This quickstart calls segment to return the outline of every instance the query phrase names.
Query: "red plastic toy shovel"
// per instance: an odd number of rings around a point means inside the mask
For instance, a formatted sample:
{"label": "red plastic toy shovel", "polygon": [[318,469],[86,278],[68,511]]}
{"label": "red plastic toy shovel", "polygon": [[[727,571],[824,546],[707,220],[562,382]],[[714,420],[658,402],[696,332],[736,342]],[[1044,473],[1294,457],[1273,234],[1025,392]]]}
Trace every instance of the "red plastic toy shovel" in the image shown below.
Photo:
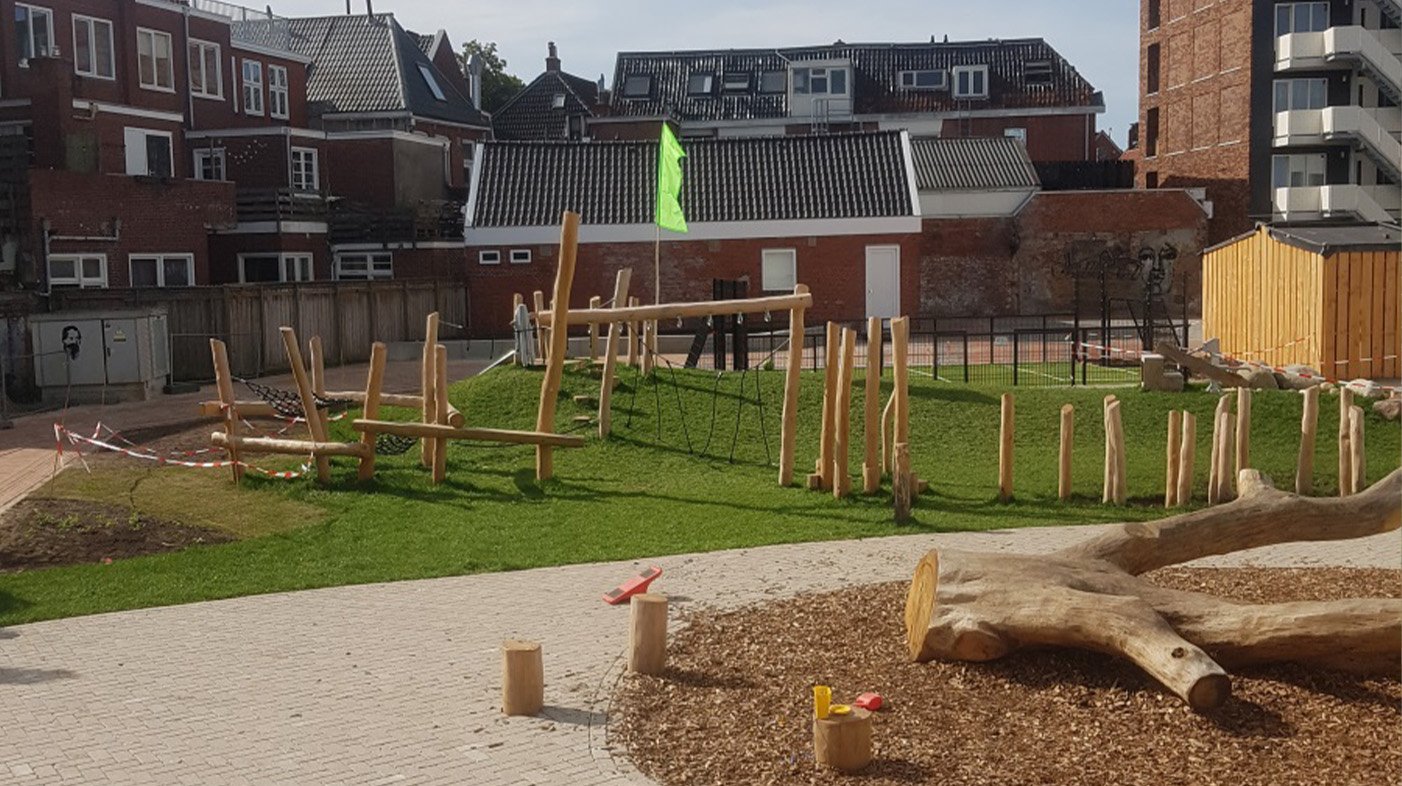
{"label": "red plastic toy shovel", "polygon": [[626,602],[634,595],[645,592],[651,583],[663,573],[662,569],[654,566],[649,568],[604,594],[602,600],[611,605],[616,605]]}

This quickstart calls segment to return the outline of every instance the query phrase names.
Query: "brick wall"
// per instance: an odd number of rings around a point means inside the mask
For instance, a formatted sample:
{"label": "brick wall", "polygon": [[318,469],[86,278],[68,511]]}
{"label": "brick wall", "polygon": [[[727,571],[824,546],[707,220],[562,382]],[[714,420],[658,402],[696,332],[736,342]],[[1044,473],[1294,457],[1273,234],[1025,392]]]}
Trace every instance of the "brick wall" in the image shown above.
{"label": "brick wall", "polygon": [[974,137],[1000,137],[1010,128],[1020,128],[1026,131],[1026,144],[1029,156],[1033,161],[1077,161],[1092,160],[1094,152],[1093,143],[1096,132],[1095,115],[1087,113],[1075,115],[1039,116],[1016,116],[985,118],[945,119],[941,125],[940,136],[945,138]]}
{"label": "brick wall", "polygon": [[210,272],[208,283],[213,284],[239,283],[239,269],[238,258],[240,254],[307,253],[313,256],[313,278],[317,281],[327,281],[332,279],[331,255],[326,234],[287,233],[283,234],[213,234],[209,236]]}

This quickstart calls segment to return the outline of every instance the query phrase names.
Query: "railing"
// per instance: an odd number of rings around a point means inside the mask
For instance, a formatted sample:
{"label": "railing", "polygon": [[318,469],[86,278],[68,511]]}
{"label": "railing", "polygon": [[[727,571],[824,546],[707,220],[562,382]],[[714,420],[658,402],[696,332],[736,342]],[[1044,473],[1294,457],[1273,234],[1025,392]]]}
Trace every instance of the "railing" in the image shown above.
{"label": "railing", "polygon": [[1273,212],[1277,220],[1316,220],[1321,218],[1354,217],[1370,223],[1388,223],[1397,221],[1396,213],[1399,207],[1395,186],[1369,187],[1347,184],[1279,188],[1273,189]]}
{"label": "railing", "polygon": [[1274,147],[1283,147],[1297,145],[1318,144],[1335,139],[1354,140],[1360,141],[1371,157],[1395,177],[1402,175],[1398,162],[1402,160],[1402,147],[1393,133],[1383,126],[1378,117],[1379,110],[1355,106],[1336,106],[1319,109],[1291,110],[1276,113],[1274,119]]}
{"label": "railing", "polygon": [[1324,63],[1336,61],[1355,61],[1374,74],[1379,86],[1396,100],[1402,92],[1402,62],[1390,47],[1380,40],[1380,35],[1395,37],[1397,31],[1376,31],[1358,26],[1335,26],[1319,32],[1304,32],[1281,35],[1276,40],[1276,71],[1317,68]]}
{"label": "railing", "polygon": [[443,241],[462,241],[464,233],[463,203],[449,200],[424,200],[413,209],[373,209],[352,204],[338,203],[332,211],[330,231],[332,243],[386,243],[390,242],[403,243]]}
{"label": "railing", "polygon": [[328,210],[326,200],[319,194],[288,189],[238,189],[236,196],[236,209],[239,223],[262,222],[306,222],[323,223],[327,221]]}
{"label": "railing", "polygon": [[280,49],[290,49],[292,42],[290,23],[287,19],[274,15],[268,10],[259,10],[220,0],[183,0],[187,5],[197,10],[225,17],[236,23],[232,32],[233,40]]}

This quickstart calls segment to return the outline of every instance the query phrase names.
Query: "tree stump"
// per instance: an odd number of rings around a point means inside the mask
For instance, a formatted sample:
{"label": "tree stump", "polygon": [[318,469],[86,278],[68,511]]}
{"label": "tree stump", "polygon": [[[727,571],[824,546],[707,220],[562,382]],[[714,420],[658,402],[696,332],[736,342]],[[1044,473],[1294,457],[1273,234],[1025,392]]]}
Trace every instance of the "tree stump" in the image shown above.
{"label": "tree stump", "polygon": [[867,710],[855,707],[846,715],[830,715],[820,719],[815,718],[813,728],[815,757],[818,764],[846,773],[856,773],[867,767],[872,760],[872,726],[870,714]]}
{"label": "tree stump", "polygon": [[505,715],[537,715],[544,706],[543,663],[541,646],[538,642],[508,640],[503,643],[503,689],[502,710]]}

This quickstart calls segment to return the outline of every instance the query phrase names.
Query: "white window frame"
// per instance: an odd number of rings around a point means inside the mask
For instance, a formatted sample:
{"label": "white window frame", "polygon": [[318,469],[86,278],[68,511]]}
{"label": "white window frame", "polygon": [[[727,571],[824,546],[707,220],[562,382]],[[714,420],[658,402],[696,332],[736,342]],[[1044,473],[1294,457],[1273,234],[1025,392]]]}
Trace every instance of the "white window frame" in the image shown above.
{"label": "white window frame", "polygon": [[1026,127],[1005,127],[1003,130],[1003,136],[1009,138],[1014,138],[1018,140],[1026,147],[1028,130]]}
{"label": "white window frame", "polygon": [[[219,148],[198,148],[193,151],[193,162],[194,180],[211,180],[228,181],[226,148]],[[206,178],[204,172],[204,165],[207,160],[218,162],[218,170],[221,177],[215,178]]]}
{"label": "white window frame", "polygon": [[[242,100],[245,115],[264,116],[264,90],[263,65],[261,61],[249,58],[240,58],[241,92]],[[250,78],[250,74],[256,74],[256,79]],[[251,71],[250,66],[254,67]]]}
{"label": "white window frame", "polygon": [[[393,253],[388,251],[342,251],[335,254],[333,279],[338,280],[393,280]],[[345,266],[347,262],[364,266],[354,275],[346,275]]]}
{"label": "white window frame", "polygon": [[[107,255],[103,254],[51,254],[48,258],[47,269],[49,286],[75,286],[81,288],[107,288],[108,284]],[[52,265],[55,261],[66,262],[72,262],[74,266],[74,275],[65,277],[54,277]],[[97,260],[100,265],[100,275],[95,278],[89,277],[84,274],[83,263],[89,260]]]}
{"label": "white window frame", "polygon": [[499,265],[501,262],[501,254],[499,250],[493,249],[484,249],[479,251],[479,265]]}
{"label": "white window frame", "polygon": [[[189,282],[188,286],[195,286],[194,255],[189,253],[133,253],[128,255],[129,274],[128,281],[129,286],[133,286],[134,277],[132,273],[132,267],[136,261],[150,259],[156,262],[156,274],[157,282],[156,287],[163,288],[168,286],[165,280],[165,267],[167,261],[182,260],[186,263],[187,276]],[[186,286],[184,285],[169,285],[173,286]]]}
{"label": "white window frame", "polygon": [[[191,37],[189,44],[187,54],[191,94],[197,97],[215,100],[223,100],[222,63],[222,54],[220,44]],[[207,68],[209,61],[208,54],[212,50],[214,67],[213,80],[214,91],[210,92],[210,75]],[[203,78],[203,84],[195,85],[195,62],[199,63],[200,74]]]}
{"label": "white window frame", "polygon": [[[137,176],[174,177],[176,168],[173,132],[137,127],[124,127],[124,136],[126,175]],[[164,137],[170,149],[170,161],[171,171],[167,173],[152,173],[146,146],[146,139],[151,136]],[[132,148],[133,143],[139,136],[141,144],[134,152]]]}
{"label": "white window frame", "polygon": [[[794,67],[791,82],[794,94],[835,97],[845,97],[851,94],[851,68],[845,65],[835,66],[816,66]],[[839,92],[832,90],[833,75],[838,72],[842,72],[843,90]],[[823,90],[814,90],[814,82],[821,78],[823,86]]]}
{"label": "white window frame", "polygon": [[[1307,2],[1280,3],[1274,6],[1274,29],[1276,37],[1301,32],[1318,32],[1328,29],[1330,23],[1329,18],[1330,11],[1328,2],[1316,2]],[[1303,30],[1296,29],[1299,25],[1298,15],[1302,11],[1308,12],[1309,16]],[[1322,9],[1324,25],[1316,28],[1314,12]],[[1286,29],[1282,30],[1282,14],[1286,19]]]}
{"label": "white window frame", "polygon": [[[714,72],[698,71],[688,75],[686,87],[686,95],[689,97],[710,97],[714,94],[715,78]],[[700,89],[693,89],[693,84],[699,82],[701,86]]]}
{"label": "white window frame", "polygon": [[[175,93],[173,36],[169,32],[147,28],[137,27],[137,51],[138,79],[141,88],[158,92]],[[144,41],[149,41],[153,82],[148,83],[141,71],[141,48]],[[159,60],[156,54],[156,41],[162,38],[166,41],[167,63],[166,73],[162,74],[159,65]],[[164,75],[164,84],[161,82]]]}
{"label": "white window frame", "polygon": [[[31,56],[52,56],[56,47],[56,33],[54,27],[55,14],[51,8],[23,3],[15,3],[16,11],[23,9],[27,10],[30,15],[28,42]],[[36,12],[47,17],[45,49],[41,52],[34,38],[34,26],[32,20]],[[28,67],[29,57],[24,56],[24,52],[20,51],[18,60],[20,67]]]}
{"label": "white window frame", "polygon": [[290,89],[289,72],[287,67],[273,64],[268,64],[268,106],[269,116],[276,119],[288,119],[290,115]]}
{"label": "white window frame", "polygon": [[[1281,78],[1273,80],[1272,87],[1272,108],[1275,113],[1287,111],[1322,109],[1328,107],[1328,79],[1321,77]],[[1306,93],[1304,105],[1297,106],[1295,102],[1296,98],[1296,87],[1305,84]],[[1281,106],[1278,93],[1283,84],[1286,89],[1286,97],[1285,106]],[[1316,88],[1320,99],[1319,106],[1313,106]]]}
{"label": "white window frame", "polygon": [[264,253],[251,252],[238,254],[238,264],[239,284],[247,283],[245,263],[248,258],[275,257],[278,261],[279,283],[301,283],[314,281],[315,269],[314,254],[310,252],[272,252]]}
{"label": "white window frame", "polygon": [[752,76],[750,72],[729,72],[724,74],[721,81],[721,86],[722,92],[729,93],[743,93],[749,91],[752,81]]}
{"label": "white window frame", "polygon": [[[307,192],[319,192],[319,151],[315,148],[292,146],[289,152],[289,186],[294,189]],[[310,188],[306,187],[305,182],[299,185],[297,181],[297,159],[300,154],[303,160],[302,168],[304,173],[308,171],[307,162],[310,161]]]}
{"label": "white window frame", "polygon": [[[922,69],[918,70],[904,70],[899,73],[899,84],[902,90],[917,91],[935,91],[948,89],[948,73],[942,69]],[[934,75],[938,77],[934,84],[920,84],[922,76]]]}
{"label": "white window frame", "polygon": [[[985,65],[962,65],[952,67],[952,93],[955,98],[987,98],[989,94],[989,67]],[[961,89],[961,76],[968,75],[968,91]],[[973,91],[975,77],[978,77],[981,82],[981,91]]]}
{"label": "white window frame", "polygon": [[[797,282],[796,257],[796,248],[775,248],[761,250],[761,289],[765,292],[792,292]],[[787,271],[771,271],[771,265],[786,265]],[[783,281],[779,280],[778,276],[783,276]]]}
{"label": "white window frame", "polygon": [[529,264],[532,260],[532,250],[528,248],[516,248],[509,251],[510,264]]}
{"label": "white window frame", "polygon": [[564,109],[566,104],[566,95],[563,93],[556,93],[552,95],[552,109]]}
{"label": "white window frame", "polygon": [[[104,18],[79,14],[72,14],[74,70],[77,75],[89,78],[115,81],[115,27],[112,21]],[[79,66],[78,55],[79,50],[78,33],[80,26],[86,26],[88,33],[89,57],[92,68],[84,70]],[[105,25],[108,48],[108,54],[105,72],[98,60],[98,54],[95,46],[96,34],[99,25]]]}

